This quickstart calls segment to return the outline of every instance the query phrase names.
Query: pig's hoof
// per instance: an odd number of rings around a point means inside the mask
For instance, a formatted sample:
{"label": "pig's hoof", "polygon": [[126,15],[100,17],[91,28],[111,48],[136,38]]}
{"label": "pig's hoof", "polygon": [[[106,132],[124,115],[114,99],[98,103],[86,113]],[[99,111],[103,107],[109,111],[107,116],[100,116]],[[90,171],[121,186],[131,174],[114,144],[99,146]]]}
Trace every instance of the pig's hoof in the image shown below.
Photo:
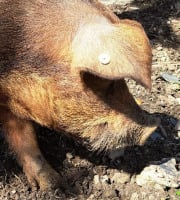
{"label": "pig's hoof", "polygon": [[29,170],[31,169],[25,170],[25,172],[27,177],[30,184],[32,188],[41,188],[39,189],[43,191],[48,190],[53,190],[59,188],[61,186],[60,182],[60,178],[59,174],[48,165],[46,165],[41,168],[42,169],[31,171]]}
{"label": "pig's hoof", "polygon": [[58,188],[60,185],[60,177],[58,173],[51,169],[52,170],[43,170],[39,172],[38,177],[39,181],[37,182],[39,182],[39,186],[41,190],[54,189]]}

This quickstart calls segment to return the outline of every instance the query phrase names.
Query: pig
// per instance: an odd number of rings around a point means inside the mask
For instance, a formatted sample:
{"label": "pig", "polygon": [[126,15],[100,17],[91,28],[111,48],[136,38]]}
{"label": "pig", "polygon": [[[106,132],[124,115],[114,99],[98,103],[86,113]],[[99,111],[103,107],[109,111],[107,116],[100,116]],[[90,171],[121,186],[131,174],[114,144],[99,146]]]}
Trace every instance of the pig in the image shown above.
{"label": "pig", "polygon": [[43,156],[38,146],[34,127],[36,123],[62,133],[68,134],[88,141],[94,151],[102,151],[106,152],[132,145],[142,145],[160,123],[152,115],[142,110],[130,93],[124,79],[129,77],[146,88],[151,89],[151,71],[152,53],[150,44],[143,28],[138,22],[126,19],[121,20],[107,8],[99,2],[94,0],[76,0],[72,1],[60,0],[0,0],[0,116],[3,132],[10,147],[15,153],[18,161],[32,187],[37,186],[42,190],[58,187],[61,181],[58,174],[48,163]]}

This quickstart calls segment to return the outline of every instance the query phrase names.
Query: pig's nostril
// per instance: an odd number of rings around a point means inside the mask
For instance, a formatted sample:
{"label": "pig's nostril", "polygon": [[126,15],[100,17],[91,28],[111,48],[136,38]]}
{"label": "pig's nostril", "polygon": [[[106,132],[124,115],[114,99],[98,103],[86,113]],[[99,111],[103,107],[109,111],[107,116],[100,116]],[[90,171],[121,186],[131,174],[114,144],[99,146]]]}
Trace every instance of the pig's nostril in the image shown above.
{"label": "pig's nostril", "polygon": [[109,64],[111,59],[110,60],[110,55],[106,53],[103,53],[99,55],[99,60],[101,64],[105,65]]}

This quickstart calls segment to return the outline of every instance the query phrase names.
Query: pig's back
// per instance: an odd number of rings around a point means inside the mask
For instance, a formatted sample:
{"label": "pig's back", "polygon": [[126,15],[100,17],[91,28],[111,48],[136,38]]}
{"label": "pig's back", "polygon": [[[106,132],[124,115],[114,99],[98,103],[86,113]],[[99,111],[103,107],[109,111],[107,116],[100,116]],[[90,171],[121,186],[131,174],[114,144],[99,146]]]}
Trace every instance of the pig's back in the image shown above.
{"label": "pig's back", "polygon": [[0,19],[1,23],[0,30],[0,72],[11,70],[15,66],[20,66],[20,63],[24,63],[27,65],[36,65],[36,68],[42,66],[47,62],[52,63],[67,62],[69,58],[68,52],[73,38],[79,28],[85,23],[91,23],[103,21],[108,21],[106,18],[100,15],[98,10],[92,6],[88,1],[69,1],[63,0],[59,1],[55,0],[51,1],[43,0],[0,0]]}

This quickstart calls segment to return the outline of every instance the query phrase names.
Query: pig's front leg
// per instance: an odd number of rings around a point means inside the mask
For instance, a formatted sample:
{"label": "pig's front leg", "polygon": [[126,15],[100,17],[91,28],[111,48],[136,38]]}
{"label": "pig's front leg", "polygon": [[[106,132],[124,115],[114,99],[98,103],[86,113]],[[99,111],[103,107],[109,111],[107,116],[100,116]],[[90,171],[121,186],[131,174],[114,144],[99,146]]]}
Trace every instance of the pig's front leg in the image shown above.
{"label": "pig's front leg", "polygon": [[53,189],[59,186],[59,177],[58,173],[53,170],[47,162],[40,151],[39,147],[38,146],[34,129],[32,123],[28,121],[19,119],[15,116],[9,112],[6,112],[3,116],[3,122],[5,134],[8,142],[13,151],[17,154],[17,157],[20,164],[21,164],[31,186],[35,187],[39,186],[41,190],[52,189]]}

